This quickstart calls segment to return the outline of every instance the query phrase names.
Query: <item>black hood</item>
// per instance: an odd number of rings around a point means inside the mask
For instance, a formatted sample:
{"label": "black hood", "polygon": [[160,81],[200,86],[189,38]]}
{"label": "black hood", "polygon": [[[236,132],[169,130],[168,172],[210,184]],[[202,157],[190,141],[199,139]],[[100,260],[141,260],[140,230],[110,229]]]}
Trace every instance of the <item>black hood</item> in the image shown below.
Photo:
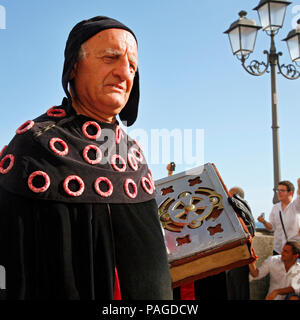
{"label": "black hood", "polygon": [[[124,30],[128,31],[136,38],[132,30],[123,24],[116,20],[105,16],[97,16],[93,18],[79,22],[71,31],[66,44],[65,53],[65,58],[62,79],[62,83],[65,93],[70,100],[71,98],[68,88],[69,78],[77,59],[80,48],[83,43],[96,34],[104,30],[114,28],[124,29]],[[135,122],[138,113],[139,95],[139,72],[137,68],[134,80],[132,90],[127,103],[119,115],[121,121],[127,126],[131,126]]]}

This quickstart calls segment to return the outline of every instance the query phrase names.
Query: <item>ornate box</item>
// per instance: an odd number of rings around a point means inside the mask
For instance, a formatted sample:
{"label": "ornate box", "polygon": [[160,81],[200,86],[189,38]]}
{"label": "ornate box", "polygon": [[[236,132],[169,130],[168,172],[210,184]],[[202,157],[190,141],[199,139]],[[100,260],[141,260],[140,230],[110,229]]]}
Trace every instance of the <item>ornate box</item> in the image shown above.
{"label": "ornate box", "polygon": [[248,264],[255,260],[255,254],[251,246],[252,239],[242,219],[238,217],[228,201],[228,192],[214,164],[208,163],[202,166],[155,181],[157,194],[156,199],[158,205],[160,221],[163,229],[173,283],[174,287],[236,267]]}

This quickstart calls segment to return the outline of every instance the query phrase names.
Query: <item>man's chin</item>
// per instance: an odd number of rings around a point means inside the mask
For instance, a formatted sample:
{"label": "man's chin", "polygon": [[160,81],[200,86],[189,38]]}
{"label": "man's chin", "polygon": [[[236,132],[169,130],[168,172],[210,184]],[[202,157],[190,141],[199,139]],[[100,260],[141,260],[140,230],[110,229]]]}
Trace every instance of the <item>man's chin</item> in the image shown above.
{"label": "man's chin", "polygon": [[108,95],[103,99],[99,99],[100,105],[101,103],[101,102],[107,106],[111,107],[110,108],[110,109],[119,110],[121,111],[127,103],[128,99],[125,99],[123,95],[118,94],[114,93],[112,93]]}
{"label": "man's chin", "polygon": [[110,117],[114,117],[118,115],[122,110],[124,108],[124,104],[123,103],[121,104],[117,103],[103,104],[98,103],[96,107],[95,106],[95,111],[100,114],[102,114]]}

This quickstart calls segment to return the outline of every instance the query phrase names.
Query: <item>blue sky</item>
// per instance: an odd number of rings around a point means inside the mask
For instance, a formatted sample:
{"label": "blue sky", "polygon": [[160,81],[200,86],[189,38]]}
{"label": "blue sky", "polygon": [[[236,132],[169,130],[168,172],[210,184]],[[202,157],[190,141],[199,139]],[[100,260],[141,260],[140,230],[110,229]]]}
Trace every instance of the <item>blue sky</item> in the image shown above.
{"label": "blue sky", "polygon": [[[141,95],[139,117],[134,126],[129,128],[127,132],[143,129],[150,138],[155,130],[179,131],[192,130],[194,137],[190,143],[196,143],[195,136],[197,128],[203,133],[202,155],[193,165],[183,162],[177,164],[176,173],[205,162],[214,162],[228,188],[237,184],[242,187],[256,217],[264,211],[267,218],[272,206],[273,173],[270,74],[255,78],[245,72],[238,61],[232,54],[227,36],[223,33],[238,16],[238,12],[243,9],[248,12],[248,18],[258,20],[257,12],[252,10],[260,1],[244,1],[236,0],[218,1],[180,0],[116,0],[112,1],[80,0],[0,0],[0,4],[6,9],[6,29],[0,30],[0,95],[1,107],[0,148],[11,140],[17,128],[28,119],[32,119],[45,112],[49,107],[61,103],[64,93],[61,84],[64,46],[69,32],[74,25],[81,20],[98,15],[106,15],[118,19],[133,29],[139,41],[139,65],[141,81]],[[300,80],[290,81],[278,75],[278,86],[281,166],[281,178],[291,180],[295,185],[300,173],[299,127],[300,111]],[[285,42],[281,41],[295,25],[295,21],[300,18],[300,0],[296,0],[288,7],[284,27],[276,37],[277,49],[283,52],[282,63],[291,63]],[[264,60],[263,50],[269,49],[269,37],[260,30],[255,51],[250,58]],[[161,149],[159,163],[149,162],[155,179],[163,178],[167,173]],[[170,161],[174,161],[174,145],[171,144]],[[151,161],[151,149],[147,155]]]}

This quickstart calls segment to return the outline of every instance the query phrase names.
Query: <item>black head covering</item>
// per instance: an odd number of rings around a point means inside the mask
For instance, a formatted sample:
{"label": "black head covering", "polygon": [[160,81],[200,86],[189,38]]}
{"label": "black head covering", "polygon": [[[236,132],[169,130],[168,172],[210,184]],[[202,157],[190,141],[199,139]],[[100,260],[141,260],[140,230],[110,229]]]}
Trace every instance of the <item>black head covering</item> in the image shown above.
{"label": "black head covering", "polygon": [[[82,44],[90,38],[101,31],[108,29],[115,28],[123,29],[129,32],[136,38],[132,30],[123,24],[116,20],[105,16],[96,16],[96,17],[79,22],[71,31],[66,44],[65,53],[65,59],[62,78],[62,84],[65,92],[70,100],[71,98],[68,88],[68,86],[71,70],[72,72],[73,67],[77,60],[79,50]],[[134,80],[132,90],[127,103],[119,115],[122,122],[127,126],[131,126],[136,120],[138,111],[139,95],[139,73],[137,68]]]}

